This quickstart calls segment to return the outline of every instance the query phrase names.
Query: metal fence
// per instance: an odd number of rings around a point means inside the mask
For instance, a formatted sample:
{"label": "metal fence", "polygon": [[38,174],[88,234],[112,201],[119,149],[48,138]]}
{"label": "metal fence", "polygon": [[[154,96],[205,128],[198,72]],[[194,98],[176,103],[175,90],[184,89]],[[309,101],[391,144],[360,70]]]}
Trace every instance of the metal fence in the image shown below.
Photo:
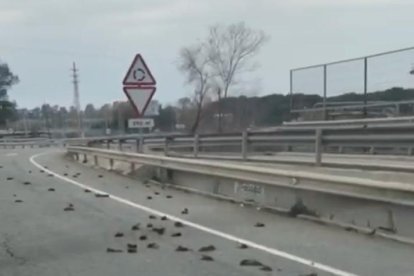
{"label": "metal fence", "polygon": [[[414,110],[414,47],[411,47],[362,57],[316,65],[292,69],[290,75],[291,112],[302,117],[302,119],[328,119],[358,117],[376,117],[393,116],[402,114],[407,115],[413,114]],[[388,93],[377,94],[372,93],[386,91]]]}

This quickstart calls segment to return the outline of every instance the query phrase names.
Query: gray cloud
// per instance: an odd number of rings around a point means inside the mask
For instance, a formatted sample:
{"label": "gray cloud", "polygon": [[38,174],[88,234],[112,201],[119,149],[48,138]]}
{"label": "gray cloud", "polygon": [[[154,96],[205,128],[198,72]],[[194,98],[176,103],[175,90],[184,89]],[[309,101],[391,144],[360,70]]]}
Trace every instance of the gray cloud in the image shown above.
{"label": "gray cloud", "polygon": [[190,88],[183,85],[183,78],[176,69],[175,62],[179,48],[204,37],[208,26],[217,23],[230,23],[243,20],[252,27],[262,29],[271,36],[271,40],[263,49],[256,60],[262,65],[254,74],[246,76],[246,80],[257,80],[258,84],[242,82],[250,94],[271,93],[286,93],[288,89],[288,72],[290,68],[367,54],[407,46],[413,44],[411,36],[413,3],[401,0],[350,0],[346,1],[308,0],[279,1],[271,0],[214,0],[210,1],[192,0],[159,0],[155,1],[137,0],[89,0],[85,1],[63,0],[23,1],[1,0],[0,8],[0,58],[8,63],[21,79],[21,83],[12,90],[11,95],[22,106],[32,106],[47,102],[68,105],[72,103],[72,91],[69,68],[74,60],[79,64],[81,100],[84,105],[89,102],[100,104],[116,100],[125,100],[121,87],[121,80],[134,54],[141,51],[159,83],[156,98],[165,103],[172,102],[190,92]]}

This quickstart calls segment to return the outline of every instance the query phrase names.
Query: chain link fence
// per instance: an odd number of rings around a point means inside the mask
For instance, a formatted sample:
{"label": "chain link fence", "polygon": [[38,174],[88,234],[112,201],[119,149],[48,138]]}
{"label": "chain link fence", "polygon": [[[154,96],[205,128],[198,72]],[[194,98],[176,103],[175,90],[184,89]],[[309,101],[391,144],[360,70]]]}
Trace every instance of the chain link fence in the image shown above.
{"label": "chain link fence", "polygon": [[414,47],[406,48],[362,57],[323,64],[292,69],[290,74],[291,111],[295,118],[301,120],[356,118],[414,115]]}

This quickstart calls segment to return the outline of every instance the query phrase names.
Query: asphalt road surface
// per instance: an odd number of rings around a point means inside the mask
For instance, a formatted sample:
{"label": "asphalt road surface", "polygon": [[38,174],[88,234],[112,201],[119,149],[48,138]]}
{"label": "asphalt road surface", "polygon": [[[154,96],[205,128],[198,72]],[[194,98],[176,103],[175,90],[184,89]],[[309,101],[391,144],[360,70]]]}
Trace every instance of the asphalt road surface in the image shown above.
{"label": "asphalt road surface", "polygon": [[[299,275],[385,275],[414,275],[414,247],[395,242],[363,235],[292,218],[285,217],[238,205],[148,184],[106,171],[93,169],[65,159],[63,152],[50,149],[19,149],[15,150],[0,150],[0,275],[86,275]],[[128,253],[128,243],[137,247],[136,253]],[[240,265],[249,262],[258,261],[254,266]],[[175,251],[180,247],[185,247],[189,251]],[[263,223],[265,227],[255,227],[258,222]],[[176,221],[182,222],[183,227],[177,227]],[[139,222],[139,230],[131,230]],[[108,248],[123,252],[108,252]],[[105,195],[110,197],[96,197],[96,194]],[[239,248],[242,242],[248,248]],[[206,252],[199,251],[203,246]],[[202,260],[209,257],[213,260]]]}

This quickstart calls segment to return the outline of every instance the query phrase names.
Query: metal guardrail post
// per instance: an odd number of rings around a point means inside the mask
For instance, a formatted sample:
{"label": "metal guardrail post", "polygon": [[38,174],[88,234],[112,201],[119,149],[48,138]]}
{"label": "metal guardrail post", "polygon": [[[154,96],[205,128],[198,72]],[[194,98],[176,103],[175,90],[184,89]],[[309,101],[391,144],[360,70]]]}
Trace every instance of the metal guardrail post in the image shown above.
{"label": "metal guardrail post", "polygon": [[322,129],[319,128],[315,130],[315,164],[316,166],[320,166],[321,165],[322,157]]}
{"label": "metal guardrail post", "polygon": [[140,151],[140,139],[142,138],[138,138],[137,140],[136,138],[135,145],[136,149],[135,149],[138,154]]}
{"label": "metal guardrail post", "polygon": [[143,153],[144,151],[144,139],[145,138],[141,137],[140,138],[136,140],[136,149],[138,153]]}
{"label": "metal guardrail post", "polygon": [[99,165],[98,160],[98,156],[96,155],[94,155],[94,165],[97,166]]}
{"label": "metal guardrail post", "polygon": [[198,157],[199,151],[199,134],[195,134],[194,138],[193,151],[194,157]]}
{"label": "metal guardrail post", "polygon": [[326,106],[327,108],[327,66],[325,63],[323,66],[323,120],[327,120],[328,118],[328,112]]}
{"label": "metal guardrail post", "polygon": [[106,143],[106,148],[109,149],[110,149],[110,140],[107,140]]}
{"label": "metal guardrail post", "polygon": [[247,159],[248,149],[248,133],[247,131],[243,131],[242,133],[241,150],[241,155],[243,160],[245,160]]}
{"label": "metal guardrail post", "polygon": [[398,231],[397,230],[395,224],[394,214],[393,214],[392,210],[389,209],[387,212],[388,216],[388,221],[389,229],[393,231],[394,232]]}
{"label": "metal guardrail post", "polygon": [[118,147],[119,151],[122,151],[122,139],[119,139],[118,143]]}
{"label": "metal guardrail post", "polygon": [[168,137],[165,137],[164,142],[164,155],[167,156],[168,156],[169,147],[170,139],[172,138]]}
{"label": "metal guardrail post", "polygon": [[88,161],[87,155],[85,154],[83,154],[83,161],[81,162],[85,163],[89,162]]}

